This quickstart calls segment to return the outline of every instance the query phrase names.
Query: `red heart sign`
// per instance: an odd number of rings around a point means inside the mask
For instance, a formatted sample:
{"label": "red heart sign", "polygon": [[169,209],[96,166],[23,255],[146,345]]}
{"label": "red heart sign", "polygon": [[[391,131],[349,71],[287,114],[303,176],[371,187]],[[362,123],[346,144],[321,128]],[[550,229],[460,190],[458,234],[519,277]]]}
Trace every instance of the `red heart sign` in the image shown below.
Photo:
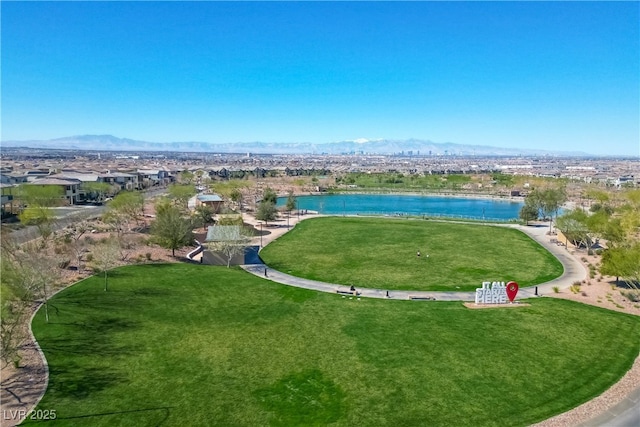
{"label": "red heart sign", "polygon": [[506,291],[508,298],[510,302],[513,302],[517,294],[519,287],[517,283],[513,281],[511,281],[507,283],[506,287]]}

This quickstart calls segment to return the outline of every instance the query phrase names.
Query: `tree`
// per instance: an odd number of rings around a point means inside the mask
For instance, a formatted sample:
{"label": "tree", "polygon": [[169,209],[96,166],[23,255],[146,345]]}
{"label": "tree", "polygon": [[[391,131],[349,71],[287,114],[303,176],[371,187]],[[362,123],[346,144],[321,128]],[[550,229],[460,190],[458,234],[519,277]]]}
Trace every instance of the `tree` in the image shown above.
{"label": "tree", "polygon": [[625,239],[631,241],[638,241],[640,234],[640,189],[628,190],[623,193],[625,203],[618,209],[615,210],[619,215],[620,225],[625,235]]}
{"label": "tree", "polygon": [[637,290],[640,289],[640,242],[635,242],[633,245],[608,248],[603,252],[600,270],[601,274],[606,275],[621,277],[628,286]]}
{"label": "tree", "polygon": [[82,271],[82,257],[87,246],[85,240],[81,238],[90,230],[89,224],[85,221],[80,221],[80,222],[69,227],[66,232],[61,238],[61,243],[66,246],[67,251],[71,253],[76,259],[77,270],[78,274]]}
{"label": "tree", "polygon": [[218,225],[234,225],[243,226],[244,223],[243,218],[241,214],[227,214],[225,215],[221,215],[219,216]]}
{"label": "tree", "polygon": [[229,269],[232,258],[237,255],[244,253],[245,250],[250,240],[249,237],[243,234],[241,226],[228,225],[224,226],[219,225],[214,227],[216,240],[208,243],[209,248],[224,255],[227,261],[227,266]]}
{"label": "tree", "polygon": [[[536,206],[542,214],[543,217],[551,217],[555,213],[557,218],[557,213],[559,209],[566,200],[567,197],[564,188],[549,188],[542,190],[534,189],[527,197],[525,203],[530,202],[532,206]],[[551,230],[553,221],[550,220],[550,232]]]}
{"label": "tree", "polygon": [[102,201],[104,200],[105,196],[113,191],[113,187],[109,184],[104,182],[85,182],[81,184],[81,189],[83,189],[89,200]]}
{"label": "tree", "polygon": [[29,281],[24,281],[24,273],[10,251],[18,250],[16,245],[7,238],[3,238],[0,250],[0,289],[2,297],[0,305],[0,313],[2,321],[0,323],[0,357],[3,363],[3,367],[10,363],[18,366],[20,361],[19,349],[26,336],[23,326],[27,321],[29,304],[33,299],[35,289],[31,289]]}
{"label": "tree", "polygon": [[25,184],[19,186],[16,190],[16,197],[18,198],[29,207],[36,206],[49,208],[59,206],[64,196],[64,191],[62,187],[57,185],[47,185]]}
{"label": "tree", "polygon": [[213,219],[214,213],[212,207],[205,205],[201,205],[195,208],[195,217],[206,227],[210,223],[214,223],[214,217]]}
{"label": "tree", "polygon": [[233,202],[237,204],[240,211],[242,211],[242,202],[243,198],[242,194],[240,190],[236,188],[235,188],[231,191],[230,196],[230,198]]}
{"label": "tree", "polygon": [[584,244],[589,249],[591,245],[591,239],[589,235],[589,230],[587,224],[588,217],[585,212],[580,209],[577,209],[568,211],[556,219],[556,227],[564,234],[567,239],[577,246]]}
{"label": "tree", "polygon": [[173,184],[168,187],[169,197],[173,200],[174,204],[179,207],[184,211],[188,210],[187,209],[188,200],[197,193],[196,188],[192,185],[187,184],[183,185],[177,184]]}
{"label": "tree", "polygon": [[33,225],[37,228],[38,232],[42,238],[42,243],[44,248],[53,233],[53,225],[55,221],[55,217],[51,208],[43,206],[31,205],[22,211],[18,216],[21,222],[26,225]]}
{"label": "tree", "polygon": [[274,207],[277,203],[277,195],[275,191],[269,187],[267,187],[264,192],[262,200],[262,202],[269,202],[273,203]]}
{"label": "tree", "polygon": [[183,183],[184,184],[192,184],[195,176],[191,171],[185,170],[180,173],[179,178],[179,182]]}
{"label": "tree", "polygon": [[64,195],[62,187],[53,185],[40,185],[26,184],[18,187],[17,192],[17,197],[28,206],[20,213],[19,218],[22,223],[26,225],[35,225],[42,239],[43,246],[46,246],[48,240],[53,233],[53,224],[55,216],[51,208],[59,205]]}
{"label": "tree", "polygon": [[182,211],[177,207],[170,204],[161,204],[156,207],[156,218],[151,225],[151,233],[154,237],[155,241],[162,247],[172,250],[172,254],[175,258],[175,250],[185,246],[191,244],[193,240],[193,233],[192,235],[193,225],[191,219],[183,216]]}
{"label": "tree", "polygon": [[530,202],[527,201],[530,199],[525,199],[525,203],[521,209],[519,213],[520,218],[525,221],[527,226],[530,221],[538,219],[539,209]]}
{"label": "tree", "polygon": [[[566,200],[567,198],[566,193],[564,189],[558,188],[546,189],[548,190],[543,191],[541,199],[541,206],[545,216],[549,215],[550,218],[555,213],[557,219],[557,213],[559,209]],[[550,232],[552,226],[552,222],[550,219]]]}
{"label": "tree", "polygon": [[135,221],[137,225],[139,216],[143,214],[144,202],[143,194],[139,192],[126,191],[120,193],[108,204],[109,210],[115,212],[115,216],[121,216],[120,220],[131,221]]}
{"label": "tree", "polygon": [[2,238],[2,245],[2,285],[3,289],[9,289],[10,294],[14,295],[23,303],[31,303],[36,300],[41,299],[45,307],[45,316],[47,323],[49,320],[48,305],[49,289],[60,278],[60,260],[55,256],[49,256],[41,250],[39,246],[29,243],[23,245],[19,247],[8,238]]}
{"label": "tree", "polygon": [[292,191],[290,191],[286,202],[286,209],[289,213],[297,208],[297,201],[295,197],[294,196]]}
{"label": "tree", "polygon": [[256,219],[267,222],[275,220],[277,216],[277,210],[274,203],[270,201],[263,201],[259,205],[256,214]]}
{"label": "tree", "polygon": [[114,239],[108,239],[108,240],[95,246],[93,254],[93,260],[92,264],[94,268],[98,273],[102,272],[104,275],[104,291],[108,291],[108,271],[117,266],[121,257],[120,250],[121,249],[118,240]]}

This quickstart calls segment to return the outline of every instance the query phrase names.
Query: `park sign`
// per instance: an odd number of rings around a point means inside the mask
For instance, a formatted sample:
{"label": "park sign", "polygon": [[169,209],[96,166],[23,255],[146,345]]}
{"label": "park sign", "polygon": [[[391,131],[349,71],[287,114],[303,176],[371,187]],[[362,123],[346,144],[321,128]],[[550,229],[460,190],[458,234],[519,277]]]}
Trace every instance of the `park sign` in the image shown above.
{"label": "park sign", "polygon": [[513,302],[518,291],[518,283],[511,281],[506,284],[503,282],[483,282],[482,287],[476,289],[475,300],[475,304],[502,304],[507,303],[507,299],[511,302]]}

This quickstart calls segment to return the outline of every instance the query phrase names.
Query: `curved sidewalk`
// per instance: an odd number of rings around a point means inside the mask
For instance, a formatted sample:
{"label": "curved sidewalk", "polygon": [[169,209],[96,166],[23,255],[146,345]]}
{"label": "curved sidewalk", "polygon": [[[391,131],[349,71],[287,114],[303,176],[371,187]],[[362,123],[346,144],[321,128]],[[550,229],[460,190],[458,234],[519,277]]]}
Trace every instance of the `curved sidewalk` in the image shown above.
{"label": "curved sidewalk", "polygon": [[[550,242],[546,235],[547,227],[525,227],[518,225],[497,225],[504,227],[516,228],[525,233],[552,253],[563,265],[563,275],[551,281],[533,287],[521,288],[518,293],[518,299],[535,297],[553,292],[554,286],[562,289],[567,288],[577,281],[581,281],[587,277],[588,273],[584,267],[564,247]],[[391,290],[357,287],[358,296],[373,298],[415,300],[470,301],[475,301],[475,292],[432,291]],[[330,293],[349,292],[349,286],[311,280],[290,275],[273,269],[264,264],[242,265],[245,270],[259,276],[264,277],[266,271],[266,278],[281,284]],[[267,239],[267,244],[273,239]],[[482,286],[479,282],[478,287]]]}

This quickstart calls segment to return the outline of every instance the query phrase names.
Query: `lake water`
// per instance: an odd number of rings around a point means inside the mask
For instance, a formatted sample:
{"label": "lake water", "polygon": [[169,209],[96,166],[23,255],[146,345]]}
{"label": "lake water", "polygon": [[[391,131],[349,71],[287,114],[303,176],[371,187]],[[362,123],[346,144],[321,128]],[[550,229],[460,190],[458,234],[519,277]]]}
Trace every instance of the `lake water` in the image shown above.
{"label": "lake water", "polygon": [[[338,215],[372,214],[377,215],[417,215],[440,216],[459,218],[481,219],[507,221],[517,219],[523,203],[512,200],[499,200],[484,198],[479,199],[436,196],[404,195],[350,194],[334,194],[330,195],[306,196],[297,196],[298,209],[316,211],[323,214]],[[286,198],[279,198],[278,206],[286,205]]]}

